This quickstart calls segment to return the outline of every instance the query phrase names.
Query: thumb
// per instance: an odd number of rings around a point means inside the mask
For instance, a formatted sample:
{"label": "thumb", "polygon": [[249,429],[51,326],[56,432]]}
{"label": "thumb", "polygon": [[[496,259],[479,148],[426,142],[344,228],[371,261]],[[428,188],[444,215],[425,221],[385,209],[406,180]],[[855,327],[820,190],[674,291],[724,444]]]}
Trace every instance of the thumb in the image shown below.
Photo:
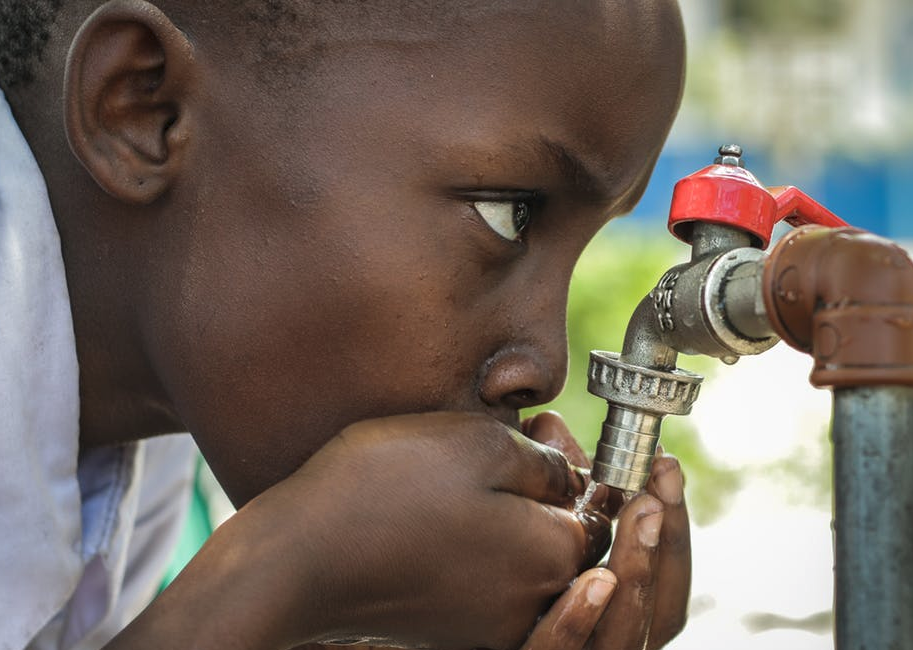
{"label": "thumb", "polygon": [[607,569],[598,568],[583,573],[540,619],[521,650],[581,650],[587,647],[587,643],[615,590],[618,583],[617,577]]}
{"label": "thumb", "polygon": [[546,504],[568,507],[575,497],[583,493],[586,485],[586,477],[583,471],[570,463],[566,455],[558,450],[534,441],[515,431],[510,432],[510,450],[504,455],[505,463],[495,489],[513,493]]}
{"label": "thumb", "polygon": [[562,451],[574,465],[584,468],[590,468],[590,463],[585,453],[570,431],[560,414],[554,411],[545,411],[525,420],[522,425],[523,433],[528,437],[538,442]]}

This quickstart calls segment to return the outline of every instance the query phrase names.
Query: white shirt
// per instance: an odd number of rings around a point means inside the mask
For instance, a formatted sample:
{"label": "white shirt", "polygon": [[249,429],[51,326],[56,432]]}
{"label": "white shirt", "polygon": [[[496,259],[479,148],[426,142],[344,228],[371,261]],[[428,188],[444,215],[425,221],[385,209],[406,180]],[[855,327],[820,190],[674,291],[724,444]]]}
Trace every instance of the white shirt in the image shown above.
{"label": "white shirt", "polygon": [[134,444],[80,451],[78,372],[74,334],[59,239],[41,172],[0,91],[0,650],[95,649],[105,644],[151,600],[164,573],[186,512],[192,479],[195,446],[189,436],[168,436]]}

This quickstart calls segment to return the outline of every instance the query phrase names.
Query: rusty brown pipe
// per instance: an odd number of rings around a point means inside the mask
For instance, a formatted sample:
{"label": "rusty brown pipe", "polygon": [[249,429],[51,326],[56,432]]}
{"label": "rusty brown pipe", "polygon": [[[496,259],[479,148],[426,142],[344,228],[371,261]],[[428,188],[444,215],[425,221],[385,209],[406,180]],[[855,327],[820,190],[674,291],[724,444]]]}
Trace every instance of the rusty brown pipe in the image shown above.
{"label": "rusty brown pipe", "polygon": [[789,345],[813,356],[814,366],[810,379],[812,385],[839,387],[874,385],[913,385],[913,263],[904,250],[889,240],[852,228],[824,228],[817,226],[804,226],[791,232],[774,247],[765,265],[762,286],[767,314],[775,330]]}

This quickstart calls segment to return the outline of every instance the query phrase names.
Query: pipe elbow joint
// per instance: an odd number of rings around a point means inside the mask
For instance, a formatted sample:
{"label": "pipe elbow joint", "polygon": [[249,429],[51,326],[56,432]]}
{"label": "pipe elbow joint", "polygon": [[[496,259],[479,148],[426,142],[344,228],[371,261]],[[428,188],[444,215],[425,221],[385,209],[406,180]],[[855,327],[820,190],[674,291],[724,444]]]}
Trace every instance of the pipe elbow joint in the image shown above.
{"label": "pipe elbow joint", "polygon": [[892,384],[913,385],[913,263],[902,248],[888,240],[857,229],[804,226],[788,234],[774,247],[764,265],[762,285],[767,314],[774,329],[789,345],[814,357],[814,365],[810,379],[812,385],[837,387]]}

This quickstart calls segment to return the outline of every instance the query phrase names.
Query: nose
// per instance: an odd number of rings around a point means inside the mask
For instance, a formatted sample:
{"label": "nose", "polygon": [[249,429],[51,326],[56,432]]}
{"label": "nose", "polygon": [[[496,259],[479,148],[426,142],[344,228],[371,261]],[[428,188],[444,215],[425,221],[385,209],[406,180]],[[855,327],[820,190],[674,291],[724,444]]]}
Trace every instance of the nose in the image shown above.
{"label": "nose", "polygon": [[561,392],[566,380],[568,360],[567,325],[566,321],[568,292],[572,270],[581,251],[576,242],[568,238],[561,246],[554,245],[528,257],[500,296],[502,301],[498,308],[489,312],[496,314],[491,330],[503,333],[501,341],[483,364],[479,381],[479,398],[491,408],[513,411],[550,402]]}
{"label": "nose", "polygon": [[549,402],[559,394],[564,384],[567,367],[567,351],[565,329],[561,327],[560,344],[552,342],[550,351],[539,345],[528,343],[518,344],[499,350],[485,363],[480,384],[480,396],[483,402],[492,407],[515,410]]}

